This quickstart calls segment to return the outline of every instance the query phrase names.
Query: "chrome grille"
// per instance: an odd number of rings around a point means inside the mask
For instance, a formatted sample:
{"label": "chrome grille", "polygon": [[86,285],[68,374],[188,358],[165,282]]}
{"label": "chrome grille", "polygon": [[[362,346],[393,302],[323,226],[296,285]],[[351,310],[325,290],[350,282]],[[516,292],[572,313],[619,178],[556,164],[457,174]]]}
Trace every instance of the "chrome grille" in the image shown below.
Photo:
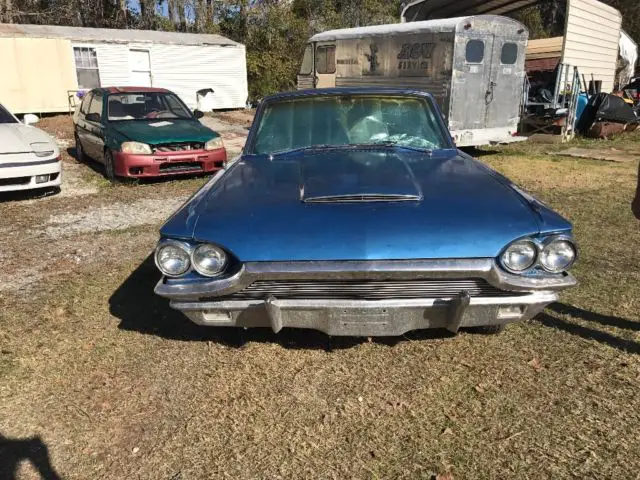
{"label": "chrome grille", "polygon": [[337,281],[323,280],[303,281],[299,280],[255,281],[243,290],[223,297],[230,300],[243,300],[264,299],[271,295],[277,298],[290,299],[347,299],[370,300],[395,299],[432,298],[442,299],[454,297],[462,291],[467,291],[471,297],[486,296],[490,297],[517,296],[522,293],[504,291],[492,286],[482,279],[423,280],[343,280]]}
{"label": "chrome grille", "polygon": [[204,144],[200,142],[183,142],[179,143],[172,143],[157,145],[154,148],[154,153],[158,153],[177,152],[182,151],[201,150],[204,148]]}

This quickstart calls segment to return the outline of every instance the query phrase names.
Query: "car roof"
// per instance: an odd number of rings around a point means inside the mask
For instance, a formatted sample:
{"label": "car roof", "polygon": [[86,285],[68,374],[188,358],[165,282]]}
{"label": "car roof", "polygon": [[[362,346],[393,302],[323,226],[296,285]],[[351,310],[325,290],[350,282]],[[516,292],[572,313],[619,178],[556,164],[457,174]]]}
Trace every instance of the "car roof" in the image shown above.
{"label": "car roof", "polygon": [[411,89],[392,87],[340,87],[336,88],[323,88],[302,90],[278,93],[264,97],[262,102],[270,102],[287,99],[315,96],[329,96],[352,95],[401,95],[426,97],[433,99],[431,94],[423,91]]}
{"label": "car roof", "polygon": [[171,91],[163,88],[147,87],[124,86],[122,87],[113,86],[111,87],[103,87],[94,89],[93,91],[98,92],[105,94],[130,93],[146,93],[150,92],[159,93],[172,93]]}

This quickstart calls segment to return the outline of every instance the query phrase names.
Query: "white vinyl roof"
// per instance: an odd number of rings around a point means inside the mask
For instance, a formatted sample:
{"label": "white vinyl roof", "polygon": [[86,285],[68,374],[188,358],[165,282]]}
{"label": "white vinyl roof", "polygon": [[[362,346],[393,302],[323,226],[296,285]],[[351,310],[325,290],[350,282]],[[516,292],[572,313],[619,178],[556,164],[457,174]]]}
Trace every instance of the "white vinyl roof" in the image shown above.
{"label": "white vinyl roof", "polygon": [[15,24],[0,24],[0,37],[53,38],[62,38],[79,42],[128,43],[148,43],[182,45],[206,45],[239,46],[242,45],[220,35],[210,34],[200,34],[127,29],[115,29],[37,25]]}
{"label": "white vinyl roof", "polygon": [[455,31],[457,24],[469,17],[457,17],[453,18],[404,23],[381,25],[343,29],[333,30],[317,34],[310,39],[311,42],[322,41],[329,41],[341,39],[357,38],[375,35],[385,35],[410,32],[415,33],[426,31],[430,32],[434,31],[449,32]]}

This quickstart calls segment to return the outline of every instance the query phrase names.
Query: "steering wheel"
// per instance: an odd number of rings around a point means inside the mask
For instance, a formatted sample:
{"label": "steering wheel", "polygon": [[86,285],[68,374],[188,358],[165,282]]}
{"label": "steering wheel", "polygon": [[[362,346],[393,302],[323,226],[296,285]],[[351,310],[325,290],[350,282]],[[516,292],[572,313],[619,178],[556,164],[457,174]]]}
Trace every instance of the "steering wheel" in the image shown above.
{"label": "steering wheel", "polygon": [[156,109],[155,109],[153,110],[152,110],[146,114],[145,118],[153,119],[157,118],[160,113],[160,111]]}

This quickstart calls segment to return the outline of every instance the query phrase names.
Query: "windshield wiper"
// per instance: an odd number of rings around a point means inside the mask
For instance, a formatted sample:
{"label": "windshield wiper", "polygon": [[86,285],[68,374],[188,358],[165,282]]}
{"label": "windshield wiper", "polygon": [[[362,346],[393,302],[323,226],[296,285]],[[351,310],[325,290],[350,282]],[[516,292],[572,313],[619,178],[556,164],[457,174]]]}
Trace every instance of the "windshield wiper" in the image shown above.
{"label": "windshield wiper", "polygon": [[400,142],[388,140],[383,141],[366,143],[354,144],[350,146],[363,147],[387,147],[400,148],[432,154],[433,150],[428,148],[412,146],[400,143]]}
{"label": "windshield wiper", "polygon": [[291,148],[293,149],[282,150],[270,153],[271,156],[276,156],[288,154],[298,152],[314,150],[319,149],[335,149],[346,148],[351,145],[320,144],[316,145],[313,145],[301,147]]}

